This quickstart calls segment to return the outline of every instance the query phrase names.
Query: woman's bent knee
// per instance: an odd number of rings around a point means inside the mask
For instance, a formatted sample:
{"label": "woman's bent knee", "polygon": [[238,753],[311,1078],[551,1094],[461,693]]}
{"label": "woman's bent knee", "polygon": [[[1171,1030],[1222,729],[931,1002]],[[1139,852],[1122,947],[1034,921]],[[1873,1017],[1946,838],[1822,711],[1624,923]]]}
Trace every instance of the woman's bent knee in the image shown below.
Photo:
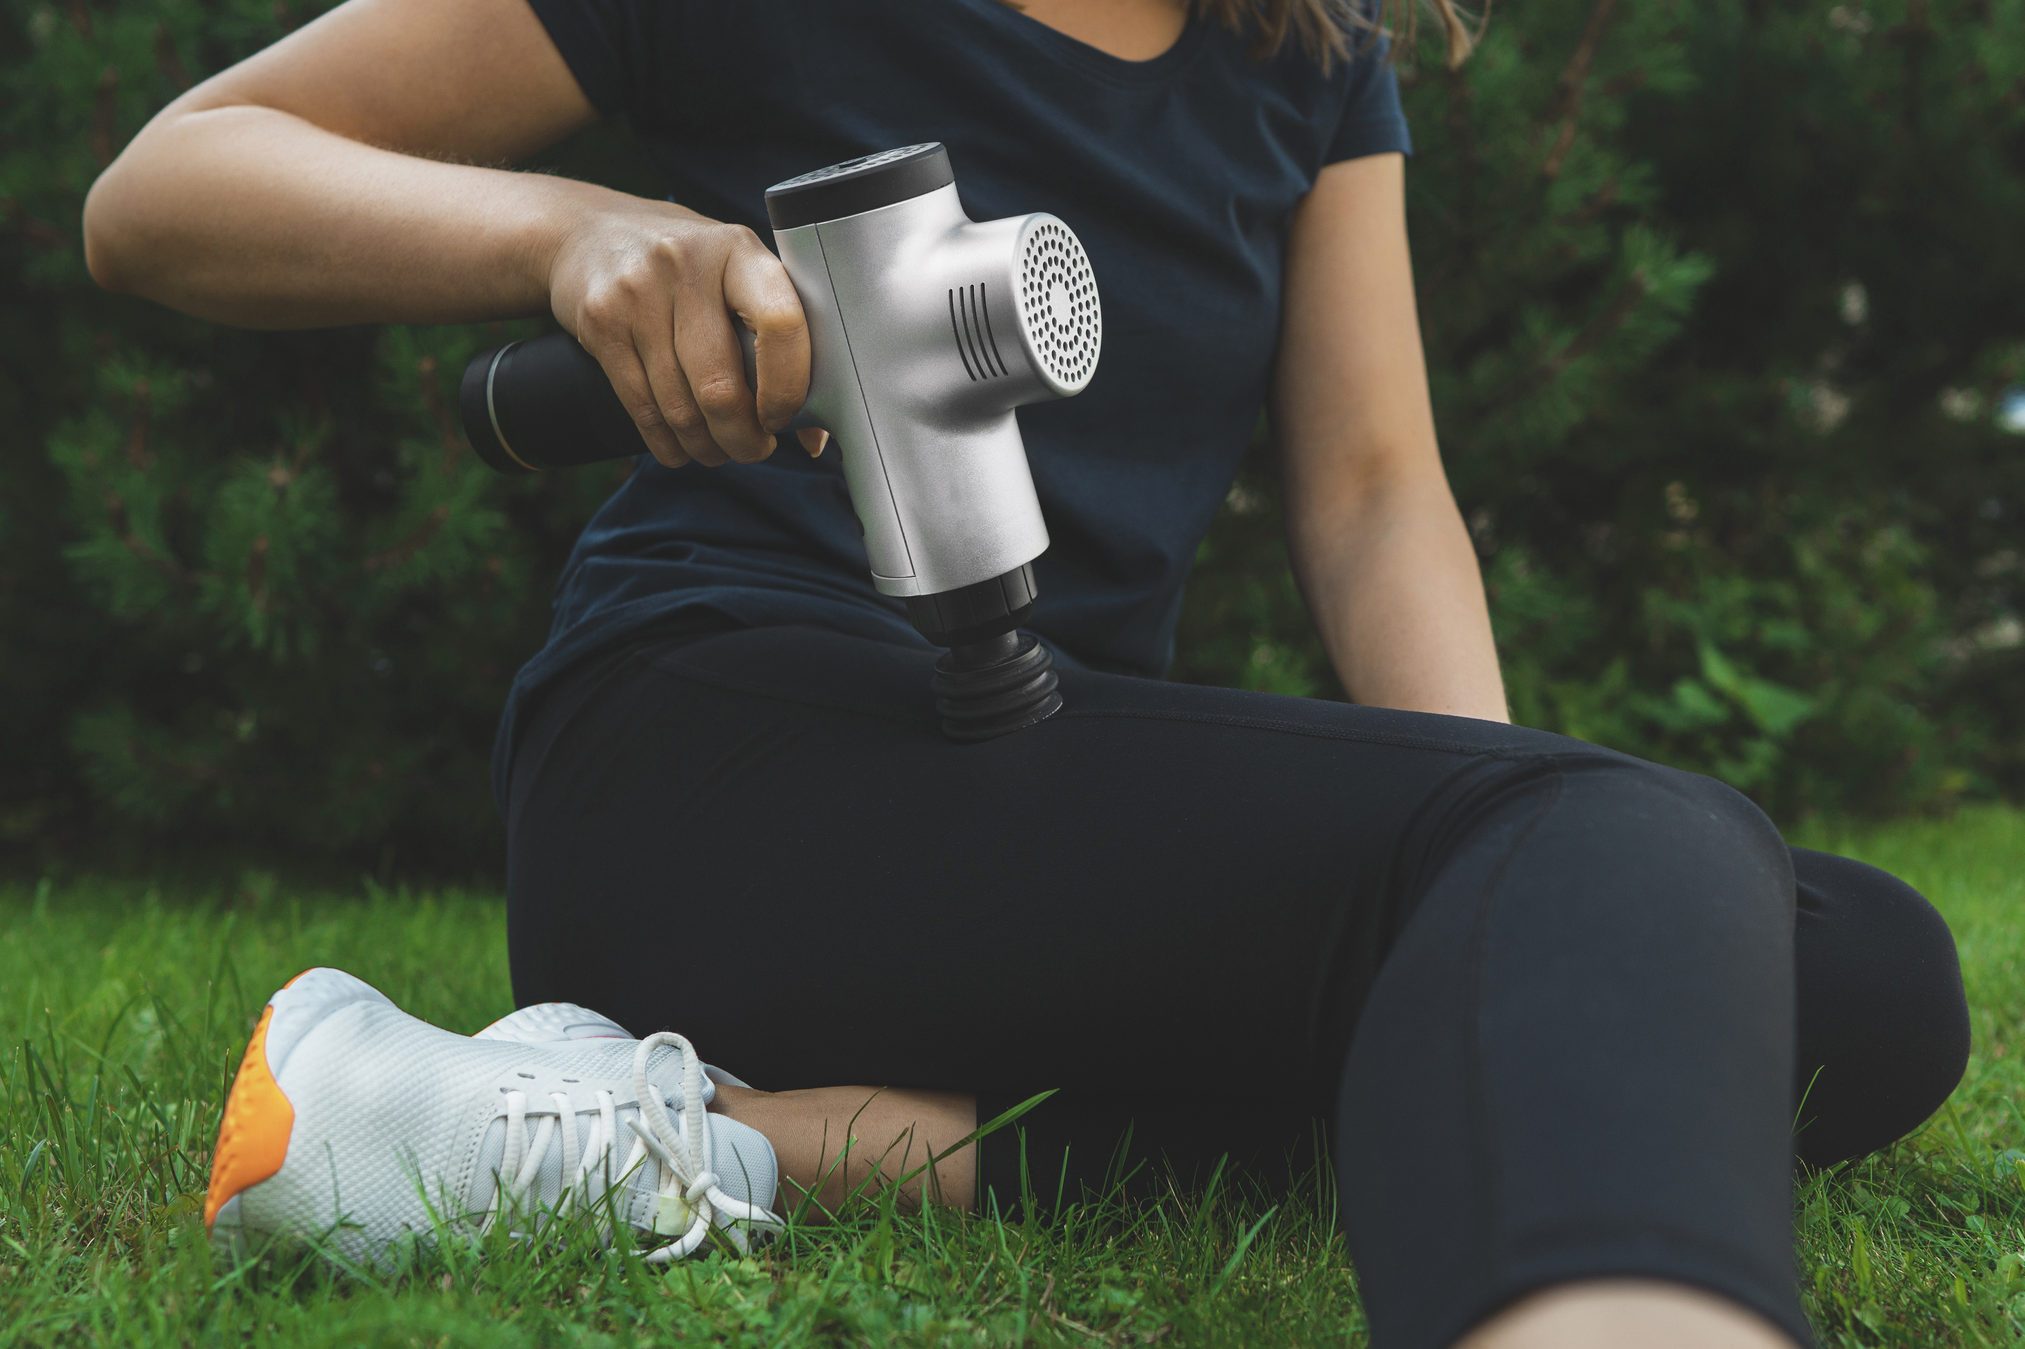
{"label": "woman's bent knee", "polygon": [[1941,1106],[1961,1080],[1971,1049],[1970,1025],[1954,939],[1944,919],[1922,895],[1894,876],[1860,862],[1805,850],[1794,850],[1799,906],[1796,943],[1799,1001],[1796,1093],[1800,1100],[1796,1152],[1808,1164],[1823,1166],[1873,1152],[1915,1129]]}
{"label": "woman's bent knee", "polygon": [[1563,788],[1600,855],[1611,854],[1653,877],[1655,891],[1709,915],[1709,921],[1749,921],[1786,930],[1792,919],[1794,894],[1790,852],[1776,827],[1749,797],[1716,779],[1600,751],[1595,759],[1576,759],[1563,769]]}

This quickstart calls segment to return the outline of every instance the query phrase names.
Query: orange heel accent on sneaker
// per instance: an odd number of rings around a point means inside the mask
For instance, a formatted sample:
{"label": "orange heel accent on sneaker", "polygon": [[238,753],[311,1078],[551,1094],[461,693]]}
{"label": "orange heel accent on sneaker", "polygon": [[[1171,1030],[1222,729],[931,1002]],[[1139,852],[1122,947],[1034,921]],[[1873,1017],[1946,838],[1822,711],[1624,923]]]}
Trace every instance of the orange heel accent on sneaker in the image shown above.
{"label": "orange heel accent on sneaker", "polygon": [[234,1196],[277,1173],[285,1158],[294,1120],[293,1107],[275,1081],[264,1048],[274,1009],[271,1005],[264,1009],[253,1033],[226,1102],[215,1152],[205,1206],[205,1225],[209,1231],[222,1207]]}

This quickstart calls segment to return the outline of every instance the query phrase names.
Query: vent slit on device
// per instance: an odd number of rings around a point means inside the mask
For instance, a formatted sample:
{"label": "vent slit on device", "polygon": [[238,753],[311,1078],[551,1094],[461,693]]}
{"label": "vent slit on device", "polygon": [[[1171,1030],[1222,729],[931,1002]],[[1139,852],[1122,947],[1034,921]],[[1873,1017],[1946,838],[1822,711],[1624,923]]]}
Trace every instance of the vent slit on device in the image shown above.
{"label": "vent slit on device", "polygon": [[959,307],[962,317],[966,347],[973,365],[977,370],[979,379],[991,377],[990,369],[983,360],[974,330],[972,313],[967,290],[959,292]]}
{"label": "vent slit on device", "polygon": [[973,383],[978,380],[978,376],[972,368],[964,350],[962,335],[958,327],[956,296],[955,288],[948,290],[948,303],[952,332],[960,358],[963,362],[966,373]]}
{"label": "vent slit on device", "polygon": [[989,344],[990,354],[997,363],[999,375],[1007,375],[1009,371],[997,346],[995,334],[991,324],[988,303],[988,293],[983,285],[979,284],[975,288],[979,309],[980,325]]}

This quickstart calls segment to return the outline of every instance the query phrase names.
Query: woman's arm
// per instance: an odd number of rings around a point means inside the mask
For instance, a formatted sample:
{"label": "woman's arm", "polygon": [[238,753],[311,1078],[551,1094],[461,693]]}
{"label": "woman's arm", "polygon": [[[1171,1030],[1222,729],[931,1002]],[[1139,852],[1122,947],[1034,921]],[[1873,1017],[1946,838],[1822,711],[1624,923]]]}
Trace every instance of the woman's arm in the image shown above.
{"label": "woman's arm", "polygon": [[435,0],[425,5],[353,0],[182,95],[151,120],[100,178],[87,199],[84,221],[88,263],[101,284],[223,322],[270,329],[384,321],[457,321],[542,313],[547,307],[546,263],[568,212],[595,201],[601,190],[565,180],[482,168],[535,153],[596,116],[531,10],[520,0]]}
{"label": "woman's arm", "polygon": [[[799,304],[780,264],[748,230],[582,182],[485,166],[528,156],[594,119],[595,112],[525,0],[350,0],[282,41],[195,87],[157,114],[93,186],[83,216],[88,266],[100,284],[219,321],[270,329],[364,322],[440,322],[552,313],[598,357],[658,458],[670,464],[764,458],[774,440],[762,427],[784,424],[807,392],[807,341]],[[728,308],[759,335],[759,407],[747,387]]]}
{"label": "woman's arm", "polygon": [[1287,532],[1294,573],[1344,689],[1358,702],[1503,721],[1509,718],[1477,560],[1441,464],[1427,388],[1404,220],[1402,155],[1386,153],[1326,167],[1296,215],[1289,244],[1283,333],[1270,415],[1284,465]]}

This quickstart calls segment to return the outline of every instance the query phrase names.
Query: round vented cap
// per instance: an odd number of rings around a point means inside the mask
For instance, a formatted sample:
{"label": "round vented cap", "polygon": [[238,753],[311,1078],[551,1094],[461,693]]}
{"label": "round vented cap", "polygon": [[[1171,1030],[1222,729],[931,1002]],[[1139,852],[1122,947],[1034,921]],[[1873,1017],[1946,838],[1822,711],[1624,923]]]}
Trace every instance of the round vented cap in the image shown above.
{"label": "round vented cap", "polygon": [[954,176],[945,147],[933,141],[865,155],[805,173],[770,187],[765,195],[770,222],[776,230],[835,220],[904,201],[953,183]]}
{"label": "round vented cap", "polygon": [[1101,345],[1101,310],[1094,273],[1086,253],[1074,233],[1058,220],[1044,216],[1024,235],[1018,275],[1020,318],[1043,375],[1065,395],[1080,391],[1094,374]]}

